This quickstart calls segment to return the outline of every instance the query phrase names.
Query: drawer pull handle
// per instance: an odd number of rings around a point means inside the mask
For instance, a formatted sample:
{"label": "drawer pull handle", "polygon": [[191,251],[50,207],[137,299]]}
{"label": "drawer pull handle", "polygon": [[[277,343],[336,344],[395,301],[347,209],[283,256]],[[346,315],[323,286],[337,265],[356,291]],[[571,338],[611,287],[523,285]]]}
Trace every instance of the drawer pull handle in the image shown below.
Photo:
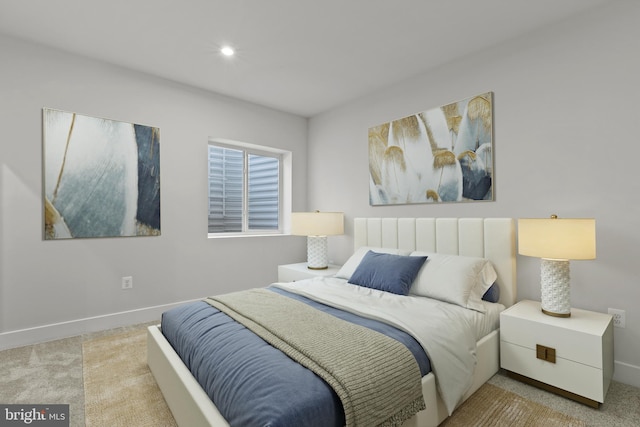
{"label": "drawer pull handle", "polygon": [[554,348],[547,347],[536,343],[536,358],[552,363],[556,364],[556,352]]}

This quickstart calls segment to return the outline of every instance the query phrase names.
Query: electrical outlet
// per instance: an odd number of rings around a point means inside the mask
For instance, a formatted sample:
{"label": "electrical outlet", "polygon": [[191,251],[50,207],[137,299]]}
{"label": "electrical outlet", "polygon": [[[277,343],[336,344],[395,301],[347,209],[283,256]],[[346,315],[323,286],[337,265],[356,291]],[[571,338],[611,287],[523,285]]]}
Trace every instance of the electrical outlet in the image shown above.
{"label": "electrical outlet", "polygon": [[626,326],[626,314],[625,310],[609,308],[607,313],[613,316],[613,323],[614,327],[625,328]]}
{"label": "electrical outlet", "polygon": [[133,288],[133,280],[132,276],[125,276],[127,277],[122,277],[122,289],[124,290],[128,290]]}

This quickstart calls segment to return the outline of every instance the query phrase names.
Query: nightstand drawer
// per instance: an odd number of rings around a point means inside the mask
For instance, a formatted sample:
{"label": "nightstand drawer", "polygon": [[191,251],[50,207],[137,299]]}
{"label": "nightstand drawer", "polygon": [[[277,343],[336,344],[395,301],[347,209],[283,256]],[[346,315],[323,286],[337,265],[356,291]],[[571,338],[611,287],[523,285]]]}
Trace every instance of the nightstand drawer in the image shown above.
{"label": "nightstand drawer", "polygon": [[567,318],[552,317],[541,313],[539,302],[524,300],[501,313],[501,341],[512,343],[536,351],[536,345],[540,345],[554,349],[556,357],[581,363],[601,369],[605,368],[608,358],[607,352],[612,349],[611,341],[613,337],[612,324],[610,315],[572,308],[571,317]]}
{"label": "nightstand drawer", "polygon": [[[531,350],[535,354],[537,345],[541,345],[555,350],[555,357],[585,364],[599,369],[603,369],[603,341],[602,336],[580,331],[570,328],[559,327],[555,325],[519,318],[512,318],[505,322],[501,322],[501,341],[511,343]],[[560,319],[569,326],[572,320],[577,319]]]}
{"label": "nightstand drawer", "polygon": [[501,361],[502,368],[585,397],[603,403],[609,383],[603,376],[602,370],[556,356],[556,363],[548,362],[537,358],[536,350],[519,346],[511,343],[502,341],[500,345]]}

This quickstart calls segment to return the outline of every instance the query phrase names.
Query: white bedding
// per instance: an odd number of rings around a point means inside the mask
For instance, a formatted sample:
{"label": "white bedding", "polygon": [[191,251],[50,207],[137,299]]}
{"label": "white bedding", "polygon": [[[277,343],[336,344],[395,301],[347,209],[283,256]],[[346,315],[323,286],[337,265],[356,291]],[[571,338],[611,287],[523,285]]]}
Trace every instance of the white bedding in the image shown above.
{"label": "white bedding", "polygon": [[500,318],[500,314],[506,307],[502,304],[483,301],[482,302],[485,311],[484,315],[476,316],[476,341],[478,341],[494,330],[499,329]]}
{"label": "white bedding", "polygon": [[340,309],[390,324],[410,334],[422,345],[430,359],[440,395],[450,415],[461,401],[464,394],[471,385],[472,377],[476,363],[476,342],[490,327],[493,331],[498,323],[496,319],[502,306],[488,303],[489,315],[455,305],[423,297],[397,295],[368,288],[347,284],[347,280],[333,277],[317,277],[290,283],[276,283],[272,285]]}

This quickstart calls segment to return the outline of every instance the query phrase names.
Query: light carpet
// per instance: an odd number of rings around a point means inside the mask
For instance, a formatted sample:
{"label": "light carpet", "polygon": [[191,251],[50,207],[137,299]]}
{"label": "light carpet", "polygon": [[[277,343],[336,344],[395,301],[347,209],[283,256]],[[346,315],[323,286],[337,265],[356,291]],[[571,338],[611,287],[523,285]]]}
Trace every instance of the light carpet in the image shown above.
{"label": "light carpet", "polygon": [[[160,391],[146,363],[146,330],[136,330],[128,332],[83,342],[85,406],[86,426],[172,427],[176,424]],[[583,421],[569,416],[527,399],[517,394],[486,383],[455,411],[453,415],[441,425],[449,427],[492,427],[509,426],[582,427],[586,425]]]}
{"label": "light carpet", "polygon": [[177,425],[146,363],[146,330],[138,330],[83,342],[83,354],[84,364],[83,368],[85,399],[85,419],[87,427],[100,426],[172,427]]}

